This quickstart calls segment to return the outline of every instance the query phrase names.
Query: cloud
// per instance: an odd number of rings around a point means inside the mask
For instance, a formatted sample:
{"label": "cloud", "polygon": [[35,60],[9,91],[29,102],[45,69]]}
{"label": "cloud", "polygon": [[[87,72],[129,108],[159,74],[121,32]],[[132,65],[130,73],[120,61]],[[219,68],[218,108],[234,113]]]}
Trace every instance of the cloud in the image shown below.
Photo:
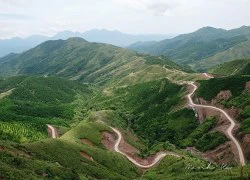
{"label": "cloud", "polygon": [[114,29],[129,33],[184,33],[191,32],[203,26],[211,26],[224,28],[228,29],[238,27],[244,25],[249,25],[250,13],[250,0],[161,0],[74,0],[0,0],[0,37],[22,36],[26,36],[39,33],[52,35],[58,31],[68,30],[77,31],[84,31],[97,28]]}
{"label": "cloud", "polygon": [[155,3],[154,3],[147,5],[147,9],[153,12],[153,14],[158,16],[160,15],[164,15],[166,14],[168,10],[174,9],[177,6],[173,4],[169,4],[164,2],[157,2]]}

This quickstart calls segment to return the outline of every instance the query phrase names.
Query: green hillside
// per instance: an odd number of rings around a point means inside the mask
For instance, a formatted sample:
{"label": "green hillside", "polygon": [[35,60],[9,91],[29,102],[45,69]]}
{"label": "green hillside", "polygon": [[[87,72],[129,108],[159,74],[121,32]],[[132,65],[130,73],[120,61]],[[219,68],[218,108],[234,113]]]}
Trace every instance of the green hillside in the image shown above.
{"label": "green hillside", "polygon": [[[248,178],[249,166],[244,167],[242,171],[238,167],[218,166],[203,160],[196,156],[183,152],[183,158],[167,157],[157,166],[144,173],[132,164],[122,155],[106,150],[101,143],[101,134],[104,130],[110,132],[110,128],[103,124],[95,122],[103,117],[95,116],[96,118],[82,122],[61,137],[56,139],[46,139],[32,143],[20,144],[5,142],[7,141],[0,141],[0,159],[1,165],[0,167],[1,177],[8,179],[41,179],[126,179],[164,179],[168,178],[173,179],[185,179],[189,177],[193,179],[218,179],[230,177],[238,178],[243,177]],[[90,140],[94,145],[89,145],[81,142],[82,138]],[[106,116],[111,121],[117,121],[110,116]],[[167,144],[164,147],[169,148]]]}
{"label": "green hillside", "polygon": [[[6,142],[2,141],[0,143],[1,147],[5,147],[5,151],[0,151],[1,164],[0,168],[1,176],[8,178],[17,178],[21,179],[34,178],[39,178],[80,179],[96,178],[97,179],[133,179],[139,176],[140,170],[129,162],[126,158],[116,153],[108,151],[104,147],[92,146],[81,143],[80,138],[89,138],[93,143],[101,144],[101,132],[105,130],[110,131],[108,127],[102,124],[89,121],[90,122],[82,122],[77,126],[60,138],[56,139],[46,139],[32,143],[20,145],[14,144],[6,147]],[[93,158],[89,159],[85,156],[80,154],[84,152]],[[81,133],[77,132],[81,128]],[[86,131],[82,131],[85,129],[89,129]],[[92,138],[95,137],[96,141]]]}
{"label": "green hillside", "polygon": [[91,93],[91,91],[88,86],[79,84],[65,79],[52,77],[31,77],[22,76],[18,77],[14,77],[6,79],[0,82],[0,87],[1,93],[12,89],[12,92],[6,97],[0,100],[0,134],[2,140],[10,140],[16,142],[30,142],[42,139],[47,138],[47,124],[51,124],[68,126],[73,122],[74,112],[74,105],[72,104],[76,99],[77,94],[81,94],[83,97]]}
{"label": "green hillside", "polygon": [[249,41],[250,27],[244,26],[239,28],[231,30],[226,30],[209,27],[205,27],[198,30],[192,33],[180,35],[172,39],[169,39],[158,42],[137,43],[128,47],[139,52],[148,53],[156,55],[164,55],[168,57],[172,60],[179,63],[184,64],[190,65],[197,70],[203,71],[215,65],[225,62],[232,61],[232,60],[246,58],[250,57],[249,45]]}
{"label": "green hillside", "polygon": [[[199,167],[210,166],[208,161],[183,149],[187,147],[194,147],[203,153],[212,150],[229,140],[222,134],[215,130],[217,122],[216,117],[211,117],[200,123],[195,116],[195,112],[186,103],[187,85],[174,84],[178,81],[198,81],[201,85],[195,96],[210,100],[222,90],[231,90],[233,95],[231,99],[222,103],[227,107],[235,106],[242,109],[240,120],[242,122],[241,131],[249,134],[249,93],[245,88],[246,82],[250,81],[249,76],[236,76],[205,81],[201,74],[192,72],[189,67],[172,62],[169,58],[162,56],[143,55],[132,51],[105,44],[91,43],[79,38],[71,38],[67,40],[48,41],[30,50],[20,54],[12,54],[0,60],[0,120],[0,179],[167,179],[182,179],[186,178],[195,179],[206,179],[227,177],[236,179],[242,177],[249,178],[249,165],[241,170],[233,164],[228,164],[232,169],[226,170],[212,163],[213,170],[205,170]],[[103,143],[104,137],[103,132],[112,132],[110,126],[119,128],[126,142],[138,149],[137,156],[142,157],[148,157],[160,151],[169,151],[177,153],[182,157],[165,157],[159,165],[145,172],[137,167],[122,155],[106,148]],[[207,42],[215,35],[215,40],[226,32],[222,30],[215,30],[208,28],[198,33],[200,38]],[[48,123],[56,128],[58,137],[54,139],[49,137]],[[240,35],[240,31],[234,31],[232,35],[222,36],[228,40],[234,35]],[[190,164],[198,169],[189,169]],[[202,35],[205,30],[208,36]],[[190,38],[194,38],[197,34],[193,34]],[[208,86],[210,91],[205,91]]]}
{"label": "green hillside", "polygon": [[213,74],[223,75],[227,76],[232,75],[250,75],[250,59],[243,59],[239,60],[236,60],[222,64],[218,66],[218,65],[213,68],[212,68],[208,71]]}
{"label": "green hillside", "polygon": [[199,70],[203,70],[203,71],[213,67],[214,66],[218,65],[223,63],[232,61],[236,59],[246,59],[250,57],[250,49],[249,51],[250,43],[250,36],[247,36],[248,40],[244,42],[238,44],[233,47],[226,50],[218,53],[212,56],[202,60],[200,62],[190,65]]}
{"label": "green hillside", "polygon": [[248,76],[231,76],[229,77],[212,79],[208,81],[199,81],[200,85],[201,84],[196,94],[197,97],[201,97],[209,101],[216,97],[219,92],[222,91],[228,90],[232,93],[232,97],[227,100],[222,100],[218,102],[228,108],[234,107],[238,108],[242,110],[239,118],[238,119],[242,124],[240,130],[246,134],[250,134],[250,125],[249,121],[250,115],[249,111],[250,97],[249,89],[246,88],[246,83],[250,81],[250,77]]}
{"label": "green hillside", "polygon": [[189,179],[197,180],[201,179],[208,180],[214,179],[212,180],[231,179],[248,179],[249,177],[249,165],[245,167],[241,170],[240,167],[236,167],[232,168],[227,166],[214,167],[214,165],[210,166],[202,161],[201,161],[194,157],[185,157],[180,160],[172,157],[166,157],[158,166],[150,170],[145,173],[142,179],[144,180],[153,179],[161,179],[159,180],[168,179],[184,180]]}

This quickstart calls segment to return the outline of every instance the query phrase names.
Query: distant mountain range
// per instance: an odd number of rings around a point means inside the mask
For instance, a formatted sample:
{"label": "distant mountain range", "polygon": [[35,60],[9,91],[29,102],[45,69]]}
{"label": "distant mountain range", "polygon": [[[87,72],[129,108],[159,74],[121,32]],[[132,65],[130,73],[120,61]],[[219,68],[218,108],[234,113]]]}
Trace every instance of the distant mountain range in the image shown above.
{"label": "distant mountain range", "polygon": [[156,41],[148,42],[138,42],[129,46],[129,50],[130,49],[143,53],[147,53],[155,55],[164,55],[176,62],[189,65],[198,70],[204,71],[213,66],[225,62],[250,57],[250,26],[243,26],[236,29],[229,30],[219,29],[211,27],[205,27],[198,30],[192,33],[180,35],[174,38],[161,41],[157,42]]}
{"label": "distant mountain range", "polygon": [[87,41],[94,42],[98,42],[110,44],[117,46],[124,47],[139,41],[159,41],[167,38],[171,38],[175,36],[176,35],[163,35],[159,34],[145,35],[136,35],[128,34],[117,31],[111,31],[103,29],[99,30],[98,29],[94,29],[94,30],[87,31],[82,33],[80,32],[76,32],[66,31],[60,32],[54,36],[52,37],[38,35],[34,35],[26,38],[20,38],[18,37],[10,39],[4,39],[0,40],[0,57],[4,56],[10,53],[19,53],[34,47],[39,44],[48,40],[56,40],[60,39],[65,40],[71,37],[80,37],[86,39]]}

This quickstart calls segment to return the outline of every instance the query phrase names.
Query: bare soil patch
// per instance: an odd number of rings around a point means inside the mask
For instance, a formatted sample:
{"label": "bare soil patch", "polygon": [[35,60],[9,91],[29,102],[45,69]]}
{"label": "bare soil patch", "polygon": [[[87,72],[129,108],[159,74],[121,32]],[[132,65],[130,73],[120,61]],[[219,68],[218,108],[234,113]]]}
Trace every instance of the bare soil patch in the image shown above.
{"label": "bare soil patch", "polygon": [[6,148],[4,146],[0,146],[0,151],[4,151]]}
{"label": "bare soil patch", "polygon": [[108,150],[113,151],[114,151],[114,148],[116,140],[116,136],[114,132],[111,132],[113,133],[107,131],[103,131],[102,134],[102,143]]}
{"label": "bare soil patch", "polygon": [[226,143],[219,146],[215,149],[210,151],[205,152],[204,155],[207,159],[212,160],[212,161],[217,163],[218,164],[229,164],[237,161],[235,157],[235,155],[232,150],[232,144],[229,140],[229,142],[226,142]]}
{"label": "bare soil patch", "polygon": [[79,140],[81,141],[81,142],[87,145],[94,146],[95,146],[93,142],[85,138]]}
{"label": "bare soil patch", "polygon": [[93,157],[87,154],[86,152],[82,151],[80,152],[81,156],[82,156],[91,161],[94,161]]}

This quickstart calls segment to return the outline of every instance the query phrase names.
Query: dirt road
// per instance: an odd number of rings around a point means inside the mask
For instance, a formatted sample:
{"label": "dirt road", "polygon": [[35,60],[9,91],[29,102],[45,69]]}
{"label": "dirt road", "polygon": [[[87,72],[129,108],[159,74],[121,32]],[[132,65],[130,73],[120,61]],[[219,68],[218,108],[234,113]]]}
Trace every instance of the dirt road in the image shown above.
{"label": "dirt road", "polygon": [[192,99],[193,94],[194,94],[197,89],[197,87],[193,82],[189,84],[193,87],[193,89],[191,93],[187,95],[190,107],[199,107],[213,109],[213,110],[221,112],[228,120],[230,122],[230,126],[227,130],[227,134],[228,136],[235,145],[236,145],[240,161],[240,165],[243,166],[245,166],[245,160],[244,156],[243,151],[239,143],[235,137],[233,136],[232,131],[234,128],[236,124],[235,125],[235,120],[228,115],[228,113],[221,109],[214,106],[205,105],[195,104]]}
{"label": "dirt road", "polygon": [[127,157],[132,163],[141,168],[146,169],[150,168],[154,166],[161,160],[166,156],[169,155],[177,157],[181,157],[179,155],[169,152],[162,152],[158,154],[150,165],[142,165],[140,164],[135,160],[123,152],[119,149],[119,145],[121,141],[122,137],[121,132],[116,129],[111,127],[114,132],[118,135],[118,140],[117,140],[114,148],[116,152],[117,152]]}

